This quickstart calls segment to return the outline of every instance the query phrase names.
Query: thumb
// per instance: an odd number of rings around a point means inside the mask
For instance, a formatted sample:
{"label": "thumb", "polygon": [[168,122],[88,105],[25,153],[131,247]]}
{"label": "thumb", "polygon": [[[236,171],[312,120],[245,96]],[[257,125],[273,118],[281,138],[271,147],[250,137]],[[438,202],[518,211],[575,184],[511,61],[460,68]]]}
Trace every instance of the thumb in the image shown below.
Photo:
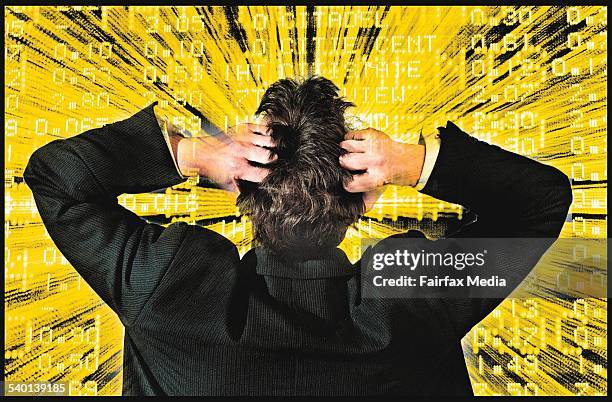
{"label": "thumb", "polygon": [[382,186],[370,191],[365,192],[363,195],[363,199],[365,206],[365,212],[367,212],[371,210],[382,194],[384,192],[385,186]]}
{"label": "thumb", "polygon": [[238,181],[238,180],[234,178],[230,181],[222,184],[219,186],[224,190],[238,195],[240,192]]}

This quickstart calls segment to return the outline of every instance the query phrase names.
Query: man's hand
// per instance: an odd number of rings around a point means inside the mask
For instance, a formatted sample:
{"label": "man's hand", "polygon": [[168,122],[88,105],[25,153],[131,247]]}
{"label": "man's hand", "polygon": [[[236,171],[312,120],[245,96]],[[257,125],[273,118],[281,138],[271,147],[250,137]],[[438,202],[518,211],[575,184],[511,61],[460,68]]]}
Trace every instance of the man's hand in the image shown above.
{"label": "man's hand", "polygon": [[362,130],[350,131],[339,145],[349,153],[340,156],[340,166],[354,173],[352,181],[345,186],[346,190],[350,192],[364,192],[364,202],[368,211],[383,192],[385,185],[390,184],[405,186],[415,186],[420,178],[425,156],[425,146],[409,144],[394,141],[384,133],[372,128]]}
{"label": "man's hand", "polygon": [[265,165],[275,160],[277,156],[267,148],[273,148],[274,144],[267,126],[247,123],[230,128],[226,134],[207,137],[181,138],[173,145],[179,169],[186,176],[196,174],[206,177],[228,191],[239,192],[237,183],[238,179],[259,183],[267,176],[270,170],[260,167],[253,166],[248,162],[254,162]]}

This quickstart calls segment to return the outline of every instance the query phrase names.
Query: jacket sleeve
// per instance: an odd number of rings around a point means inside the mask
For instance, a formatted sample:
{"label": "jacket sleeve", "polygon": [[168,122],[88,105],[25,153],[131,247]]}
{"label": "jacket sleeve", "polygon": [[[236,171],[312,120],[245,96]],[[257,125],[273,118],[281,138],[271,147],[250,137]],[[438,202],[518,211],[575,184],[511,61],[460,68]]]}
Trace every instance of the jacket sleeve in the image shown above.
{"label": "jacket sleeve", "polygon": [[[451,237],[476,238],[537,238],[550,240],[533,242],[532,247],[507,251],[520,253],[521,257],[500,262],[508,266],[496,267],[500,272],[507,271],[523,279],[558,236],[565,221],[572,199],[571,183],[564,174],[555,168],[475,139],[449,121],[447,127],[439,129],[441,141],[438,158],[427,184],[421,192],[442,200],[460,204],[476,215],[476,221],[466,225]],[[456,334],[460,338],[499,304],[504,299],[449,299],[442,302]],[[517,243],[509,242],[515,247]]]}
{"label": "jacket sleeve", "polygon": [[125,325],[131,323],[137,316],[177,256],[195,237],[218,241],[220,236],[213,232],[182,223],[173,224],[166,228],[147,222],[118,204],[117,196],[124,193],[141,193],[176,185],[184,180],[178,173],[155,116],[151,105],[125,120],[83,133],[71,138],[53,141],[34,152],[24,172],[24,179],[32,191],[40,215],[52,239],[61,252],[98,295],[117,313]]}

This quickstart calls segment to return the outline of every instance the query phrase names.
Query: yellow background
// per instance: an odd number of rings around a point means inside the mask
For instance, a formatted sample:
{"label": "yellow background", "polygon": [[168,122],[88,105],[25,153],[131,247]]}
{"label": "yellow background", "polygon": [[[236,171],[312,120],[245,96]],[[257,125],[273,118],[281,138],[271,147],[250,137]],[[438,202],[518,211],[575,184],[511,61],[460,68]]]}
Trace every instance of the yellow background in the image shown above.
{"label": "yellow background", "polygon": [[[127,117],[155,100],[175,113],[174,123],[194,130],[200,122],[179,116],[177,107],[186,100],[218,127],[225,128],[250,119],[265,88],[280,77],[319,74],[330,78],[357,107],[350,112],[367,124],[405,141],[416,141],[420,129],[426,136],[449,119],[476,137],[559,168],[571,178],[575,199],[561,237],[607,238],[607,182],[607,8],[601,7],[256,7],[11,7],[5,8],[5,278],[6,380],[67,382],[71,394],[121,394],[122,329],[117,318],[88,287],[57,250],[42,225],[30,191],[22,181],[23,170],[32,152],[46,143]],[[506,301],[463,339],[464,352],[475,394],[566,395],[607,394],[607,298],[570,301],[546,299],[534,293],[527,298]],[[197,187],[191,181],[162,193],[122,196],[120,202],[142,216],[163,215],[170,221],[183,220],[207,225],[231,238],[244,254],[250,246],[252,231],[249,222],[237,212],[233,198],[221,191]],[[452,221],[462,218],[462,208],[404,189],[390,187],[373,210],[349,231],[342,247],[355,261],[362,236],[380,238],[418,224],[435,237]]]}

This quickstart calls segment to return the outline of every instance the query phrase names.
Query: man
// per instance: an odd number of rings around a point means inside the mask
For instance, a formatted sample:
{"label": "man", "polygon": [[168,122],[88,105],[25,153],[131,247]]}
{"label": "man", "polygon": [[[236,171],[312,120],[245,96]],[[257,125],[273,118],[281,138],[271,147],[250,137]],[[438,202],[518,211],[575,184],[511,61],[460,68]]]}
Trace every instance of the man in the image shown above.
{"label": "man", "polygon": [[[425,145],[399,144],[375,129],[346,132],[343,113],[350,104],[340,98],[333,83],[321,77],[303,81],[281,80],[267,90],[258,109],[266,124],[242,124],[223,136],[201,139],[178,136],[150,106],[128,119],[45,145],[33,154],[23,176],[33,192],[42,219],[58,248],[105,302],[117,313],[125,327],[124,394],[159,395],[342,395],[391,394],[401,395],[472,394],[459,340],[499,303],[500,299],[399,299],[361,298],[359,264],[352,265],[337,246],[352,223],[373,203],[385,184],[416,186],[422,193],[471,208],[478,216],[453,236],[472,237],[558,237],[572,199],[568,179],[558,170],[474,139],[449,122],[435,140]],[[166,228],[146,222],[116,203],[118,194],[146,192],[178,184],[191,174],[206,176],[224,188],[240,192],[238,204],[253,221],[257,246],[241,259],[235,246],[220,234],[180,222]],[[507,268],[527,275],[533,263],[514,263]]]}

